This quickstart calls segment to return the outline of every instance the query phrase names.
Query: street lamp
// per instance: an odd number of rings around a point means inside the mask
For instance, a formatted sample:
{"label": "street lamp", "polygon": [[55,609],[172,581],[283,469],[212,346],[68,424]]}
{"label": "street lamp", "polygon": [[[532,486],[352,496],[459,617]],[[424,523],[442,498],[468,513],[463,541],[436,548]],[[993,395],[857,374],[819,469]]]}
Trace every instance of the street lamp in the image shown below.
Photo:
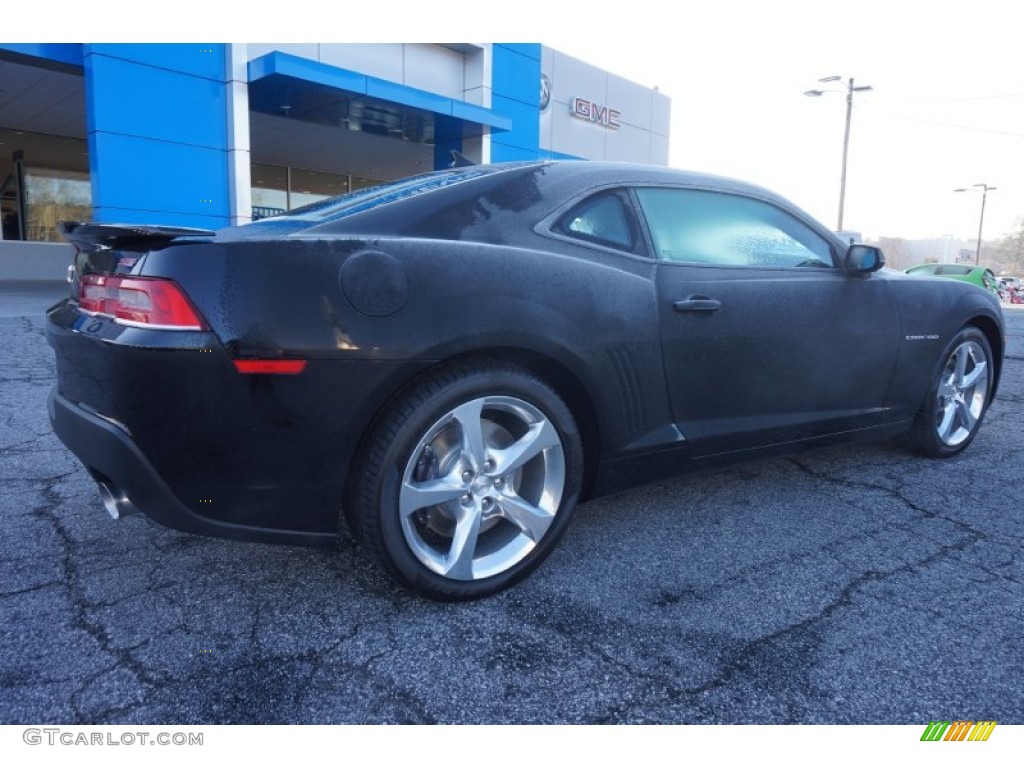
{"label": "street lamp", "polygon": [[[982,201],[979,222],[979,226],[975,261],[976,265],[980,265],[980,253],[982,241],[982,236],[985,208],[988,190],[989,192],[998,189],[985,183],[973,184],[973,188],[981,188],[982,194]],[[970,192],[977,191],[977,189],[967,188],[957,188],[953,192]]]}
{"label": "street lamp", "polygon": [[[872,86],[855,86],[852,76],[846,82],[846,113],[842,160],[841,180],[837,231],[843,231],[843,224],[847,170],[847,160],[852,112],[853,98],[853,93],[873,90]],[[823,90],[815,89],[806,91],[804,95],[811,97],[817,97],[829,92],[841,92],[834,89],[827,89]],[[820,83],[841,82],[842,76],[831,76],[819,79]]]}

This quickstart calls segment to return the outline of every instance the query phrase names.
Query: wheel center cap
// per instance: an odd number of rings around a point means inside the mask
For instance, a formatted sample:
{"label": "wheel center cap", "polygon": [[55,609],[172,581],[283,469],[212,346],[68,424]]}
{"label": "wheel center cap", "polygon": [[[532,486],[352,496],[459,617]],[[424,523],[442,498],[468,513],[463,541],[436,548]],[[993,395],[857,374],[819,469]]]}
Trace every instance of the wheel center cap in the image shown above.
{"label": "wheel center cap", "polygon": [[490,477],[483,475],[479,475],[473,480],[471,487],[472,492],[476,495],[486,495],[490,493],[493,487],[493,482]]}

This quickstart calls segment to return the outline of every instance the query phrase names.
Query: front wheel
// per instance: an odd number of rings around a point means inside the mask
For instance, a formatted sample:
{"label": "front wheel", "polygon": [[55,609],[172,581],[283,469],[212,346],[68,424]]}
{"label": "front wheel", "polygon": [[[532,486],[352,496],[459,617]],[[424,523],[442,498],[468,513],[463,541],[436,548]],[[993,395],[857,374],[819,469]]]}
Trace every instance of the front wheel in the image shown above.
{"label": "front wheel", "polygon": [[965,449],[976,436],[990,401],[993,378],[993,357],[989,343],[981,331],[973,327],[966,327],[955,336],[943,353],[910,433],[911,446],[923,455],[941,458],[952,456]]}
{"label": "front wheel", "polygon": [[475,362],[439,371],[398,397],[372,432],[359,465],[350,518],[371,555],[402,583],[425,596],[445,600],[472,600],[507,588],[527,575],[550,553],[565,530],[579,496],[582,474],[582,447],[573,417],[564,402],[549,386],[524,370],[496,363]]}

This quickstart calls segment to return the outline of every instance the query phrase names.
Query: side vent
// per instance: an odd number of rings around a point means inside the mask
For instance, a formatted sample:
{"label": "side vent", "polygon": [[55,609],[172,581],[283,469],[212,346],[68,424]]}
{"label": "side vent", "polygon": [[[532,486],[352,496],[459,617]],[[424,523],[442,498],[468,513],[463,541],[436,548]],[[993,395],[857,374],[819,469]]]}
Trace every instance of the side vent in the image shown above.
{"label": "side vent", "polygon": [[607,354],[611,368],[613,369],[621,397],[620,400],[623,406],[626,426],[630,433],[637,433],[643,431],[646,427],[646,416],[642,393],[633,360],[627,347],[615,347],[607,350]]}

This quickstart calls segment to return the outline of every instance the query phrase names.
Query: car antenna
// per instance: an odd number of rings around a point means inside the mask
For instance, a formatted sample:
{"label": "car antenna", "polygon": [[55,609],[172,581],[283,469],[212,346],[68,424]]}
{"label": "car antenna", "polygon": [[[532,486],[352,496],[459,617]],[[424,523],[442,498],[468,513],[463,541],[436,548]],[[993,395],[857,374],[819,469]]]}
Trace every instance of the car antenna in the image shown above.
{"label": "car antenna", "polygon": [[451,149],[450,153],[452,157],[452,161],[448,167],[451,168],[467,167],[476,165],[476,163],[463,154],[459,150]]}

